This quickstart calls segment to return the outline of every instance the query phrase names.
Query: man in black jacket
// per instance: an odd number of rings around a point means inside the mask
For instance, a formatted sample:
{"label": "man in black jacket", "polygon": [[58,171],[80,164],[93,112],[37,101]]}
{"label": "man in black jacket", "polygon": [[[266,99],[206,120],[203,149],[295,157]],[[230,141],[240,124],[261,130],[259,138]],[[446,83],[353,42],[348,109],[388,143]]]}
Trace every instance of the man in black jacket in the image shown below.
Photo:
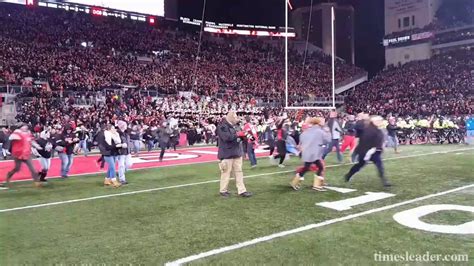
{"label": "man in black jacket", "polygon": [[59,157],[61,161],[61,178],[67,178],[73,163],[73,153],[75,144],[79,143],[79,139],[72,129],[70,125],[66,125],[63,133],[60,139],[55,141],[57,146],[63,147],[62,151],[59,151]]}
{"label": "man in black jacket", "polygon": [[360,137],[360,140],[357,148],[354,153],[357,153],[358,161],[350,170],[345,176],[345,181],[348,182],[352,177],[356,173],[363,167],[366,165],[367,161],[372,161],[376,166],[380,177],[382,182],[385,187],[390,187],[391,185],[385,177],[384,169],[382,160],[381,155],[383,150],[384,142],[384,134],[379,128],[383,120],[380,116],[376,116],[371,118],[369,123],[363,128],[363,133]]}
{"label": "man in black jacket", "polygon": [[229,197],[228,187],[230,179],[231,172],[233,172],[235,176],[236,184],[238,190],[238,194],[243,197],[250,197],[252,194],[246,190],[244,182],[242,167],[243,161],[242,157],[243,153],[241,145],[242,139],[245,138],[245,132],[237,132],[234,127],[238,122],[238,118],[235,112],[230,111],[217,127],[218,145],[218,159],[220,160],[219,167],[221,171],[220,191],[220,195],[224,197]]}
{"label": "man in black jacket", "polygon": [[170,137],[172,133],[172,131],[167,122],[164,122],[160,128],[158,130],[159,145],[161,150],[160,152],[160,156],[159,158],[160,162],[163,161],[164,156],[166,148],[168,147],[170,141]]}

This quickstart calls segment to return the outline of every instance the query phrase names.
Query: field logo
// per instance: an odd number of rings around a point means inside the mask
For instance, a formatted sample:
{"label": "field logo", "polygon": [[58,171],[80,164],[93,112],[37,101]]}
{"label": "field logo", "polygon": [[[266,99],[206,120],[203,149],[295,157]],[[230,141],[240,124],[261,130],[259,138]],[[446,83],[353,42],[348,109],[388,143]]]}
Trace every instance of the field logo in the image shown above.
{"label": "field logo", "polygon": [[[163,161],[170,161],[185,160],[194,159],[200,157],[200,155],[194,154],[171,153],[165,153],[164,156]],[[140,157],[132,157],[133,164],[145,163],[160,162],[159,157],[159,153],[153,153],[149,154],[142,154],[138,156]]]}
{"label": "field logo", "polygon": [[393,217],[397,222],[405,226],[416,229],[432,232],[438,233],[453,234],[474,234],[474,220],[463,224],[455,225],[448,225],[432,224],[421,221],[420,218],[422,217],[436,212],[449,210],[450,211],[456,210],[461,211],[470,212],[474,214],[474,207],[470,206],[455,205],[443,204],[437,205],[427,205],[418,207],[397,213]]}

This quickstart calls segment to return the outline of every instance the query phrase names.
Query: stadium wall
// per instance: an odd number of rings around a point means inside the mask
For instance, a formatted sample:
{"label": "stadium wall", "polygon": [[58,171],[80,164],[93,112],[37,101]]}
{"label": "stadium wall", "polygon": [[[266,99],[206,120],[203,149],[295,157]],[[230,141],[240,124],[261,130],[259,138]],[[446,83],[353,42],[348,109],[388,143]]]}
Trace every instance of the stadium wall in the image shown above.
{"label": "stadium wall", "polygon": [[443,0],[385,0],[385,34],[387,35],[396,32],[418,28],[422,28],[431,23],[433,20],[437,11]]}
{"label": "stadium wall", "polygon": [[432,54],[430,41],[425,43],[408,46],[400,47],[394,47],[386,48],[385,53],[386,63],[386,67],[391,65],[396,66],[405,64],[411,61],[430,59]]}

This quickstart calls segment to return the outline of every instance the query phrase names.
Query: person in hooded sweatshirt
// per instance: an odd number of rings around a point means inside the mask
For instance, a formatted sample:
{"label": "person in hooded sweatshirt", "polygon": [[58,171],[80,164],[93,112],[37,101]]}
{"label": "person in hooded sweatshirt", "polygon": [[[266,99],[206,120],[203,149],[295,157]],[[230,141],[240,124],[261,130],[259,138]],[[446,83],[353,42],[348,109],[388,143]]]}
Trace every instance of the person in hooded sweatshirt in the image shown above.
{"label": "person in hooded sweatshirt", "polygon": [[37,143],[41,148],[42,149],[37,149],[38,153],[40,156],[39,160],[41,167],[41,171],[38,172],[39,180],[41,182],[46,182],[46,177],[51,165],[51,158],[53,150],[53,144],[51,140],[50,132],[46,130],[45,130],[40,133],[40,136],[38,140],[37,139]]}

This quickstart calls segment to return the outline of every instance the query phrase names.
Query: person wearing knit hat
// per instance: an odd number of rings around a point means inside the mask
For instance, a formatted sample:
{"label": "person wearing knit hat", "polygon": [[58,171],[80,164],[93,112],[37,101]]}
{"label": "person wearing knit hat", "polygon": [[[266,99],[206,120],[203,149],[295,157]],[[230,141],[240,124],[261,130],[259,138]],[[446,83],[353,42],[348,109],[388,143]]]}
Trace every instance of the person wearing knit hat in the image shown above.
{"label": "person wearing knit hat", "polygon": [[304,163],[303,167],[298,169],[290,184],[294,190],[299,190],[301,186],[301,181],[304,180],[304,176],[308,171],[312,169],[316,170],[313,183],[312,189],[318,191],[325,191],[324,184],[324,169],[323,156],[327,145],[331,140],[331,136],[327,129],[323,129],[325,122],[324,118],[316,117],[307,120],[307,124],[311,126],[300,135],[300,150],[302,153],[301,157]]}
{"label": "person wearing knit hat", "polygon": [[249,197],[253,195],[249,192],[248,192],[245,186],[244,181],[242,168],[243,160],[242,158],[243,154],[241,142],[245,140],[246,133],[242,131],[237,132],[235,127],[239,121],[237,114],[233,111],[230,111],[217,127],[218,145],[218,159],[220,160],[219,167],[221,172],[220,187],[220,195],[226,198],[230,196],[228,189],[231,173],[234,172],[238,194],[242,197]]}

